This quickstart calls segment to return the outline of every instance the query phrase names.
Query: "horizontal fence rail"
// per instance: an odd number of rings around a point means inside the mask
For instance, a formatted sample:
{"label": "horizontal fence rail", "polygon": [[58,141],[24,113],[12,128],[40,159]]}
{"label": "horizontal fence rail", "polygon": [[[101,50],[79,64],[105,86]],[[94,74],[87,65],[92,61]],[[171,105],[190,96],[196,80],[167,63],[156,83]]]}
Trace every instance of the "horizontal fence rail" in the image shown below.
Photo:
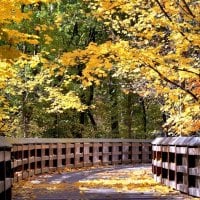
{"label": "horizontal fence rail", "polygon": [[164,184],[180,191],[196,197],[200,197],[200,137],[175,137],[173,138],[159,138],[155,139],[152,143],[152,169],[154,178],[156,181]]}
{"label": "horizontal fence rail", "polygon": [[[4,199],[9,200],[8,195],[4,191],[11,188],[11,183],[22,180],[37,174],[47,173],[53,171],[66,168],[74,168],[104,165],[134,164],[141,163],[151,163],[151,155],[152,149],[151,140],[120,139],[68,139],[26,138],[17,139],[15,138],[1,138],[3,142],[4,139],[4,144],[8,144],[8,151],[0,150],[0,159],[4,164],[1,169],[2,174],[0,185],[0,199]],[[6,157],[2,156],[6,154]]]}

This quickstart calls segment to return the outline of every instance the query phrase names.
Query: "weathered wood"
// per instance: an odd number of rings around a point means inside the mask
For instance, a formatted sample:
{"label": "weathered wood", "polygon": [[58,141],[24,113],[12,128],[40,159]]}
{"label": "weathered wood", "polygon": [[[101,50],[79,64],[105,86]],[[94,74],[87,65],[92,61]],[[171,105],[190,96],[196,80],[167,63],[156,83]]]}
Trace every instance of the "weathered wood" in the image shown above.
{"label": "weathered wood", "polygon": [[200,188],[192,187],[190,188],[189,189],[189,195],[196,196],[196,197],[200,197]]}
{"label": "weathered wood", "polygon": [[[33,138],[5,138],[0,141],[0,167],[2,163],[2,169],[8,168],[14,173],[8,177],[4,174],[0,176],[0,194],[5,195],[4,196],[0,196],[2,200],[9,199],[9,197],[4,197],[7,193],[5,190],[9,191],[11,186],[11,182],[14,182],[22,180],[37,174],[46,173],[68,167],[77,167],[101,165],[108,165],[140,163],[151,163],[151,140],[117,139],[53,139],[39,138],[41,139]],[[9,161],[9,165],[5,164]],[[8,148],[8,151],[4,150]],[[12,153],[12,159],[10,158]]]}
{"label": "weathered wood", "polygon": [[[158,138],[152,142],[153,156],[152,165],[153,165],[152,169],[153,175],[155,180],[164,184],[172,187],[185,193],[198,197],[200,197],[200,191],[199,193],[200,183],[200,137],[174,137],[172,138]],[[161,179],[158,179],[158,173],[161,169]]]}
{"label": "weathered wood", "polygon": [[200,176],[200,166],[198,166],[194,168],[189,168],[189,175]]}
{"label": "weathered wood", "polygon": [[189,148],[188,151],[189,155],[200,155],[200,148]]}
{"label": "weathered wood", "polygon": [[0,137],[0,199],[3,200],[10,200],[11,198],[11,189],[12,181],[11,176],[12,178],[11,169],[12,165],[11,164],[11,149],[12,145],[7,142],[4,137]]}

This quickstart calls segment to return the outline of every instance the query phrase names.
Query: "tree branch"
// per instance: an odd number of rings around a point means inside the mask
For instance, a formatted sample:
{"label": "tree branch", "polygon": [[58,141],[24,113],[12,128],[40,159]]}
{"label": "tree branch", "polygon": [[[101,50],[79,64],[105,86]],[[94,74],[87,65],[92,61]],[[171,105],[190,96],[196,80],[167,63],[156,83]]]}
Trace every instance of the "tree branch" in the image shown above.
{"label": "tree branch", "polygon": [[181,8],[183,12],[185,12],[187,16],[191,18],[191,16],[187,9],[185,9],[180,3],[176,3],[178,4],[179,7],[180,5],[180,9]]}
{"label": "tree branch", "polygon": [[160,0],[155,0],[155,1],[159,6],[161,10],[168,19],[171,23],[172,21],[172,19],[171,18],[165,10],[159,1]]}
{"label": "tree branch", "polygon": [[173,69],[180,71],[182,71],[190,73],[195,75],[199,77],[200,77],[200,74],[197,73],[183,68],[184,69],[176,68],[174,67]]}
{"label": "tree branch", "polygon": [[[155,0],[155,1],[159,6],[161,10],[169,21],[173,23],[173,21],[166,11],[165,10],[159,1],[160,0]],[[181,31],[179,31],[180,34],[185,37],[185,34]],[[187,37],[186,39],[188,40]]]}
{"label": "tree branch", "polygon": [[194,18],[196,17],[191,10],[188,5],[186,1],[184,0],[182,0],[182,1],[186,8],[189,14]]}
{"label": "tree branch", "polygon": [[195,99],[195,101],[198,101],[199,100],[198,97],[189,90],[185,88],[181,85],[177,84],[177,83],[172,81],[172,80],[169,79],[165,76],[158,70],[152,66],[148,64],[146,64],[148,68],[149,67],[150,68],[159,75],[162,79],[171,84],[175,86],[176,86],[176,87],[181,89],[187,93]]}

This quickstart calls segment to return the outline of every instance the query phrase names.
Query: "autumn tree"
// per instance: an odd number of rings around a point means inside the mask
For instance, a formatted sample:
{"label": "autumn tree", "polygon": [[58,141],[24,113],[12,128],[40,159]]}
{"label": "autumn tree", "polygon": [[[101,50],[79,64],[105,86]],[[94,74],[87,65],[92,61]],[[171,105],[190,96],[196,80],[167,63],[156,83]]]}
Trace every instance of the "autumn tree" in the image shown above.
{"label": "autumn tree", "polygon": [[[198,38],[199,30],[199,3],[191,0],[171,1],[158,0],[148,1],[137,0],[133,1],[123,0],[91,0],[65,1],[49,0],[12,0],[8,2],[2,0],[0,24],[0,100],[1,104],[0,111],[0,130],[4,132],[9,130],[10,134],[23,132],[23,136],[32,136],[36,134],[54,137],[139,137],[149,137],[150,132],[160,127],[162,112],[165,123],[162,129],[168,133],[172,132],[181,135],[197,133],[200,127],[199,111],[199,42]],[[161,105],[161,112],[157,111]]]}
{"label": "autumn tree", "polygon": [[199,3],[194,1],[144,1],[130,1],[122,0],[116,1],[84,1],[90,4],[90,8],[94,10],[93,14],[99,21],[103,21],[107,28],[110,40],[103,44],[98,45],[92,42],[85,50],[77,50],[72,53],[63,55],[62,62],[67,65],[73,65],[73,61],[77,60],[76,54],[78,54],[78,60],[84,63],[86,67],[82,77],[84,86],[90,85],[93,82],[99,83],[96,75],[101,76],[106,76],[106,71],[116,68],[116,73],[126,74],[127,70],[134,74],[134,81],[145,79],[146,87],[139,94],[143,96],[147,95],[162,96],[164,104],[161,110],[169,115],[165,125],[166,132],[173,132],[179,134],[191,134],[199,131],[199,69],[199,60],[198,56],[199,52],[199,42],[198,38],[199,24]]}
{"label": "autumn tree", "polygon": [[[56,62],[56,59],[61,51],[58,42],[62,42],[62,40],[55,37],[52,40],[51,36],[59,32],[60,24],[60,16],[59,12],[55,12],[60,5],[58,1],[12,1],[8,3],[2,1],[3,5],[2,9],[1,28],[2,35],[1,40],[1,51],[2,91],[2,101],[1,112],[2,116],[1,121],[1,131],[5,131],[9,130],[9,134],[15,134],[18,132],[23,132],[23,136],[30,136],[34,134],[32,131],[39,132],[46,130],[42,126],[40,131],[38,126],[43,119],[47,122],[52,119],[52,112],[55,110],[57,114],[62,110],[71,108],[73,109],[82,110],[83,108],[79,99],[73,90],[65,89],[70,81],[68,76],[62,77],[65,73],[65,69],[61,67],[59,68]],[[42,117],[45,112],[50,113],[46,118]],[[55,21],[55,24],[51,24]],[[64,94],[62,91],[65,90]]]}

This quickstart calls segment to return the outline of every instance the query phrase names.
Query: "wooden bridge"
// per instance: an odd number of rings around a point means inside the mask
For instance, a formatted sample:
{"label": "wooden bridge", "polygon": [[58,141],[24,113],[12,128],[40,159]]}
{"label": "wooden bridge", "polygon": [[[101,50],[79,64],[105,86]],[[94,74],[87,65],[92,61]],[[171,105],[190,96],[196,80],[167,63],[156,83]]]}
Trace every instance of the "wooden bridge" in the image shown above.
{"label": "wooden bridge", "polygon": [[75,168],[108,165],[133,164],[142,163],[151,163],[151,140],[140,140],[118,139],[68,139],[26,138],[7,138],[1,137],[0,140],[0,166],[1,170],[0,185],[0,192],[1,198],[6,200],[11,199],[11,188],[12,184],[22,180],[25,180],[35,175],[48,173],[66,168]]}
{"label": "wooden bridge", "polygon": [[[123,165],[96,167],[88,168],[88,167],[75,170],[61,171],[58,173],[54,173],[39,175],[32,178],[27,181],[21,181],[13,186],[13,200],[30,200],[30,198],[38,200],[136,200],[140,199],[153,200],[163,199],[176,200],[188,200],[192,198],[161,185],[155,182],[148,186],[148,182],[153,180],[151,176],[151,164],[135,164],[133,165]],[[137,183],[142,180],[142,185]]]}
{"label": "wooden bridge", "polygon": [[[141,167],[147,164],[151,167],[152,159],[152,147],[151,140],[112,139],[68,139],[26,138],[19,138],[21,139],[0,137],[0,200],[12,200],[12,186],[19,185],[25,180],[31,179],[37,175],[35,180],[37,184],[37,177],[52,173],[56,171],[61,172],[63,170],[75,168],[82,168],[84,169],[90,167],[92,173],[96,174],[96,169],[92,169],[91,167],[104,166],[101,170],[113,170],[112,176],[114,175],[117,169],[114,167],[119,166],[125,171],[126,165],[131,165],[134,171],[136,165]],[[42,193],[36,184],[36,190],[27,190],[31,193],[25,198],[30,199],[28,196],[33,193],[34,199],[44,199],[47,195],[49,199],[73,199],[69,196],[75,197],[74,199],[108,199],[130,199],[178,199],[177,195],[173,196],[161,195],[155,195],[155,192],[146,193],[140,192],[117,192],[109,191],[99,194],[96,189],[92,194],[85,191],[80,191],[79,188],[73,188],[73,184],[67,186],[61,184],[61,187],[65,187],[65,191],[55,191],[56,197],[53,194],[52,198],[46,192],[45,195],[41,196]],[[153,173],[156,179],[161,176],[160,182],[165,183],[172,180],[172,175],[171,168],[168,170],[169,176],[165,174],[162,178],[162,171],[166,172],[166,161],[168,160],[168,167],[172,165],[170,159],[166,159],[166,153],[162,153],[161,150],[166,148],[160,148],[160,144],[153,143],[153,169]],[[72,182],[74,183],[81,180],[80,172],[74,171],[73,177],[77,177]],[[67,177],[69,173],[69,172],[60,175],[59,180],[67,180],[63,183],[68,183]],[[163,166],[163,170],[159,171],[161,168],[159,164],[161,157],[165,162]],[[189,197],[183,196],[179,195],[179,199],[192,199]],[[195,182],[194,187],[199,184],[199,175],[197,175],[196,184]],[[43,178],[44,181],[43,186],[49,182],[49,179]],[[196,187],[196,192],[194,196],[198,196],[199,189]],[[198,161],[199,156],[196,157],[192,156]],[[195,152],[199,153],[199,145],[198,148]],[[14,199],[19,200],[16,196],[13,196]],[[176,176],[176,171],[173,172],[174,176]],[[107,169],[108,165],[112,168]],[[51,177],[54,179],[57,175]],[[70,195],[67,193],[71,191]]]}

